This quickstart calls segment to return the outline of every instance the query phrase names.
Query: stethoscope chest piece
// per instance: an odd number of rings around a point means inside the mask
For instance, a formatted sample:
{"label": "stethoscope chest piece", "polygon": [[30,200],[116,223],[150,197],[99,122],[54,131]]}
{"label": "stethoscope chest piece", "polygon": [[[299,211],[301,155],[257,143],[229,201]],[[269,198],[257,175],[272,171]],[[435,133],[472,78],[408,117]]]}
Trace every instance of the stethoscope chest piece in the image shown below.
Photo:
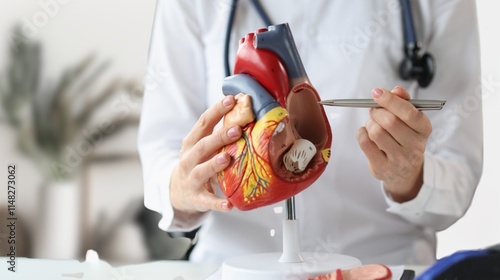
{"label": "stethoscope chest piece", "polygon": [[406,56],[400,65],[399,72],[400,75],[403,80],[407,80],[414,79],[418,82],[419,86],[423,88],[427,87],[432,81],[435,73],[435,64],[432,55],[426,53],[421,56],[417,54],[410,56]]}

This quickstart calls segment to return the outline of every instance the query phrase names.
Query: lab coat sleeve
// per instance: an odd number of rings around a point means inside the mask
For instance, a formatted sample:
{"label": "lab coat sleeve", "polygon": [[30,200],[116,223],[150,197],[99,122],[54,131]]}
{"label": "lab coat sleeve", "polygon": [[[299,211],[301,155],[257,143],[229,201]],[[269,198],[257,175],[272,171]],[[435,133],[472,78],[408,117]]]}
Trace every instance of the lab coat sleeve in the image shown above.
{"label": "lab coat sleeve", "polygon": [[480,61],[478,31],[475,2],[466,0],[462,1],[420,1],[422,10],[432,11],[423,15],[425,33],[430,35],[423,41],[436,60],[436,74],[432,83],[427,89],[420,89],[418,97],[423,98],[448,100],[442,111],[427,113],[433,126],[433,131],[428,141],[424,157],[423,186],[415,199],[401,204],[393,201],[385,194],[389,206],[388,211],[399,215],[415,224],[432,228],[437,231],[446,229],[464,215],[470,205],[482,172],[483,148],[482,113],[482,100],[487,94],[481,92]]}
{"label": "lab coat sleeve", "polygon": [[158,0],[154,19],[149,52],[147,74],[145,82],[145,93],[138,138],[138,149],[143,171],[144,185],[144,202],[146,207],[162,214],[159,224],[160,228],[167,231],[189,231],[200,225],[205,215],[201,214],[182,218],[175,215],[170,200],[170,194],[169,185],[172,172],[178,161],[182,140],[188,133],[198,118],[206,108],[204,53],[201,33],[191,1]]}

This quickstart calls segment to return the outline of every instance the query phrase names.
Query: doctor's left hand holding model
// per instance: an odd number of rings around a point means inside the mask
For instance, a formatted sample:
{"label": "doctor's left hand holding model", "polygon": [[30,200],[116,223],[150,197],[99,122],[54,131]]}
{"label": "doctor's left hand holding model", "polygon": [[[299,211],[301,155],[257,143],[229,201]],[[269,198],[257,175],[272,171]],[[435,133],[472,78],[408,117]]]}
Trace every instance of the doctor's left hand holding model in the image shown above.
{"label": "doctor's left hand holding model", "polygon": [[[411,98],[447,100],[446,108],[456,108],[475,93],[479,69],[476,16],[474,3],[470,1],[456,1],[445,7],[438,1],[422,1],[418,4],[423,41],[439,62],[435,79],[429,87],[408,92],[397,84],[411,89],[413,83],[401,80],[397,72],[398,65],[402,58],[401,16],[389,1],[320,1],[310,2],[303,0],[290,5],[286,0],[265,2],[266,11],[275,22],[289,22],[305,66],[322,99],[343,98],[372,98],[383,108],[369,109],[341,108],[326,108],[333,135],[332,156],[325,172],[313,185],[296,196],[297,218],[301,220],[301,243],[305,251],[325,251],[355,256],[365,263],[381,262],[387,264],[431,264],[435,259],[435,232],[447,228],[463,215],[470,204],[482,170],[482,125],[480,105],[462,118],[457,111],[421,112],[406,100]],[[165,80],[155,76],[155,84],[146,89],[139,136],[139,149],[144,175],[146,207],[163,214],[159,227],[167,231],[189,231],[202,225],[198,242],[191,256],[192,261],[223,261],[231,256],[281,250],[281,216],[272,211],[278,204],[243,212],[232,208],[230,203],[218,193],[215,174],[229,165],[229,154],[218,152],[221,147],[234,142],[241,137],[241,128],[237,126],[218,128],[217,124],[236,104],[233,96],[222,97],[221,86],[224,75],[222,49],[227,20],[212,1],[166,1],[158,0],[149,56],[150,68],[159,73],[166,73]],[[241,2],[236,17],[233,38],[239,38],[263,25],[249,3]],[[382,25],[375,35],[365,35],[368,26],[373,23]],[[364,45],[355,45],[363,35]],[[275,236],[268,233],[275,229]]]}

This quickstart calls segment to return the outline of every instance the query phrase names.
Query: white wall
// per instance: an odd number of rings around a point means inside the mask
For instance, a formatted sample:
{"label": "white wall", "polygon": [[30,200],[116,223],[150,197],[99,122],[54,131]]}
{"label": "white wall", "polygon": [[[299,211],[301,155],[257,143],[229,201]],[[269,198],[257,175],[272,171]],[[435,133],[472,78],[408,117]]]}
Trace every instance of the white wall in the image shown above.
{"label": "white wall", "polygon": [[[13,22],[30,22],[33,39],[41,41],[44,46],[44,77],[54,80],[70,64],[76,63],[80,59],[94,50],[100,59],[112,59],[113,63],[108,77],[118,76],[135,78],[141,81],[146,73],[146,59],[155,0],[143,0],[139,1],[127,0],[57,0],[27,0],[19,1],[1,0],[0,5],[0,69],[4,69],[8,58],[7,51],[11,44],[3,38],[8,38]],[[497,29],[500,22],[497,14],[500,9],[500,3],[495,0],[478,0],[483,64],[483,78],[491,84],[484,83],[485,90],[492,92],[484,99],[485,150],[484,173],[472,205],[465,217],[447,230],[439,233],[438,257],[447,255],[457,250],[479,248],[500,242],[500,191],[496,177],[498,171],[500,151],[497,120],[500,119],[499,101],[500,83],[500,42]],[[141,194],[142,188],[137,163],[127,164],[117,172],[104,174],[100,171],[95,171],[96,176],[89,181],[96,187],[91,195],[99,197],[92,202],[92,220],[95,222],[100,212],[107,212],[110,217],[116,216],[128,200]],[[37,191],[39,180],[29,162],[14,153],[11,148],[15,140],[8,136],[0,137],[1,166],[14,161],[22,165],[20,176],[23,183],[19,208],[27,214],[29,223],[34,221],[37,207]],[[120,146],[129,151],[135,151],[135,130],[114,141],[112,146]],[[109,188],[113,184],[120,185],[120,197],[114,200],[98,195],[101,186],[103,193],[112,197],[118,189]],[[41,13],[45,11],[42,3],[60,3],[67,3],[49,7],[51,12],[46,21]],[[137,176],[119,178],[120,172],[128,172],[126,168]],[[1,135],[6,135],[8,129],[1,127]]]}
{"label": "white wall", "polygon": [[477,0],[481,42],[483,89],[484,145],[484,167],[483,174],[471,207],[464,217],[448,229],[438,234],[438,257],[448,255],[460,249],[476,249],[495,244],[500,243],[500,189],[498,179],[500,163],[500,136],[498,132],[500,116],[500,42],[498,32],[500,21],[498,14],[500,10],[500,2],[495,0]]}
{"label": "white wall", "polygon": [[[0,5],[0,34],[2,39],[0,45],[0,64],[4,64],[8,47],[10,47],[5,40],[8,36],[14,23],[22,23],[29,37],[41,41],[46,51],[44,72],[48,77],[57,74],[70,64],[95,51],[100,57],[113,60],[113,68],[117,74],[142,78],[145,72],[147,52],[151,27],[156,0],[131,1],[109,0],[104,1],[90,0],[31,0],[13,1],[1,0]],[[55,3],[55,5],[49,5],[44,3]]]}

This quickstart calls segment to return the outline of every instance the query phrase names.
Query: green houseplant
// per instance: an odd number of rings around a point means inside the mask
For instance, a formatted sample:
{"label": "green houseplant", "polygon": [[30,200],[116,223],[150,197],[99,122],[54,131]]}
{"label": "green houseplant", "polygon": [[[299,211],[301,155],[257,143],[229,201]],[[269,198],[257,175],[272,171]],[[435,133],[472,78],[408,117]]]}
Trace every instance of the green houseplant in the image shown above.
{"label": "green houseplant", "polygon": [[[120,95],[133,95],[135,99],[142,94],[142,88],[137,82],[115,79],[98,91],[94,88],[109,65],[109,61],[95,65],[95,56],[91,55],[85,58],[75,65],[68,68],[61,76],[56,83],[42,82],[42,53],[40,43],[24,40],[19,42],[16,46],[11,48],[10,56],[11,60],[4,74],[0,76],[0,95],[3,112],[1,119],[8,124],[16,133],[19,151],[32,160],[46,181],[59,181],[69,179],[77,174],[81,163],[87,157],[92,156],[95,146],[129,126],[134,126],[138,124],[138,117],[130,111],[112,112],[110,101]],[[96,115],[103,111],[111,112],[96,120]],[[20,28],[16,28],[15,33],[21,32]]]}
{"label": "green houseplant", "polygon": [[[88,211],[84,196],[89,191],[80,187],[79,176],[86,160],[94,155],[97,146],[127,127],[138,125],[139,118],[131,109],[140,102],[142,95],[142,86],[134,81],[116,79],[106,83],[102,81],[109,62],[96,63],[96,56],[91,55],[66,69],[54,83],[42,78],[42,48],[40,43],[30,40],[18,40],[10,50],[10,60],[5,70],[0,73],[0,121],[8,125],[14,133],[18,151],[32,161],[42,177],[37,214],[36,235],[34,240],[34,257],[73,259],[80,254],[82,224],[87,223],[84,214]],[[21,30],[18,26],[14,31],[14,36],[22,38]],[[116,101],[124,103],[123,99],[133,104],[118,104],[120,109],[116,111]]]}

